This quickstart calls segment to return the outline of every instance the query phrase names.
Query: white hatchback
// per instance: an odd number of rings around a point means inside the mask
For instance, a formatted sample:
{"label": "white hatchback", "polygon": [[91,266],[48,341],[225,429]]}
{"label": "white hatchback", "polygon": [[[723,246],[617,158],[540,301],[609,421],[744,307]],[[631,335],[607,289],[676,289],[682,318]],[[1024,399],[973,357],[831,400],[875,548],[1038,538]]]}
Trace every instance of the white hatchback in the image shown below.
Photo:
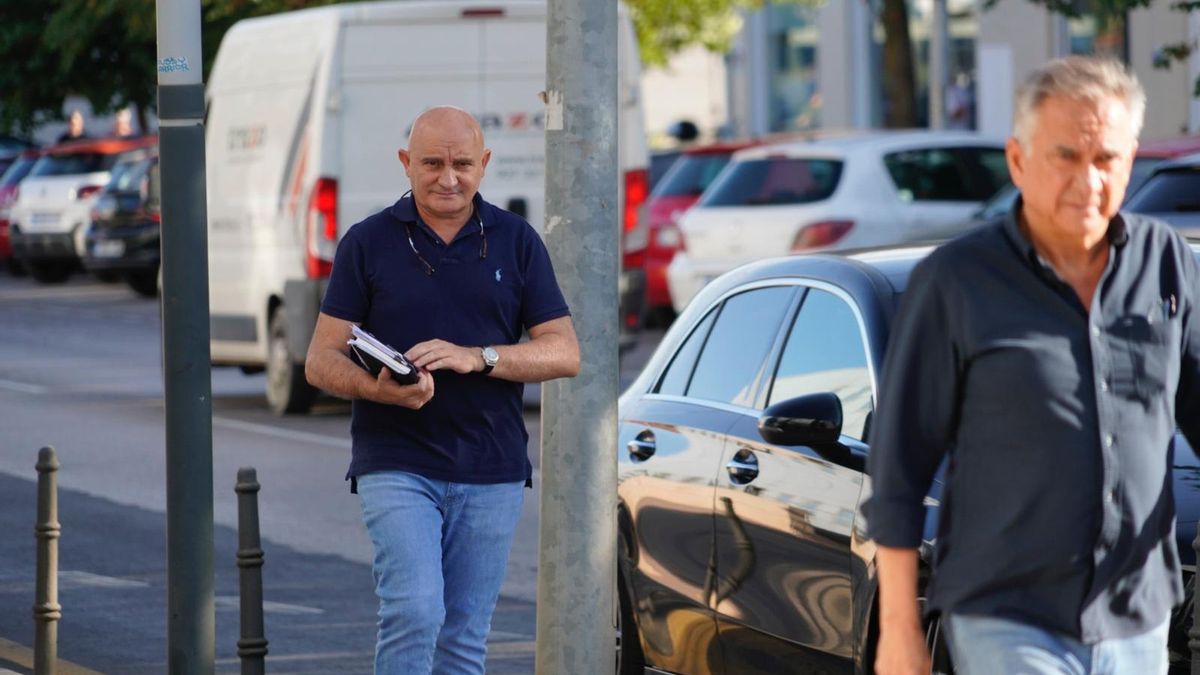
{"label": "white hatchback", "polygon": [[1002,140],[967,132],[910,131],[874,131],[839,137],[758,146],[738,153],[679,223],[684,246],[667,269],[672,305],[680,312],[708,281],[744,263],[783,254],[868,247],[941,239],[957,234],[980,204],[1009,181]]}

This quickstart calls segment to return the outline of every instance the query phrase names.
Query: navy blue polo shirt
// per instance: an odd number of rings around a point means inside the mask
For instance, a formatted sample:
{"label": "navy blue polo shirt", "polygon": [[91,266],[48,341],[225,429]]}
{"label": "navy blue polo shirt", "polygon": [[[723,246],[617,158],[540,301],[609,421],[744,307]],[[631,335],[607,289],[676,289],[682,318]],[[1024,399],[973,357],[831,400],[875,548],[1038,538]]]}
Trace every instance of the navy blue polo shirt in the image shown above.
{"label": "navy blue polo shirt", "polygon": [[[402,352],[423,341],[441,339],[464,347],[516,344],[526,329],[570,314],[542,240],[526,221],[475,196],[475,213],[448,245],[419,217],[410,196],[352,226],[340,241],[321,312],[356,324]],[[464,375],[441,369],[434,373],[434,397],[418,411],[359,399],[352,402],[352,457],[347,479],[382,470],[403,470],[437,480],[468,483],[496,483],[528,480],[531,476],[522,406],[523,384],[474,373]],[[430,275],[410,246],[408,231],[417,250],[434,270]]]}

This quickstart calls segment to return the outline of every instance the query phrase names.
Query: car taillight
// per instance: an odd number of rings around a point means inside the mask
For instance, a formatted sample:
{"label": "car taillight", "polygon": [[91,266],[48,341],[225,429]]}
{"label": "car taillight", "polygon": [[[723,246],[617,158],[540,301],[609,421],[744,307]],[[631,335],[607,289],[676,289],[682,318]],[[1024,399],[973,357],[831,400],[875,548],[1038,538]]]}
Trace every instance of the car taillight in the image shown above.
{"label": "car taillight", "polygon": [[627,171],[624,176],[624,198],[623,231],[628,232],[636,227],[638,220],[638,212],[648,195],[648,177],[646,169]]}
{"label": "car taillight", "polygon": [[337,238],[337,180],[328,178],[319,178],[315,184],[310,201],[307,218],[305,267],[308,278],[327,278],[331,273]]}
{"label": "car taillight", "polygon": [[800,252],[810,249],[828,246],[837,242],[852,229],[854,222],[850,220],[829,220],[812,223],[801,228],[794,237],[791,247],[791,252]]}
{"label": "car taillight", "polygon": [[101,190],[104,187],[100,185],[89,185],[78,188],[75,193],[75,199],[79,200],[83,200],[93,195]]}

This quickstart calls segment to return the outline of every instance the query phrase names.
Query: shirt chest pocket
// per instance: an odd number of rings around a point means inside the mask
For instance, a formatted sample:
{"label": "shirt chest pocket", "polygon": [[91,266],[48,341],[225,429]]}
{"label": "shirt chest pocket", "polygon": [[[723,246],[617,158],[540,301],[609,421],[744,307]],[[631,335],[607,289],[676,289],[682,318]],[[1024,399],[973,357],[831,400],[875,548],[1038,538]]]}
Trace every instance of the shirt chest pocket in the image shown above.
{"label": "shirt chest pocket", "polygon": [[1161,320],[1153,321],[1146,315],[1132,314],[1118,317],[1110,326],[1108,333],[1108,341],[1112,366],[1111,385],[1114,395],[1148,404],[1162,396],[1166,390],[1172,368],[1171,361],[1173,351],[1171,347],[1172,323]]}

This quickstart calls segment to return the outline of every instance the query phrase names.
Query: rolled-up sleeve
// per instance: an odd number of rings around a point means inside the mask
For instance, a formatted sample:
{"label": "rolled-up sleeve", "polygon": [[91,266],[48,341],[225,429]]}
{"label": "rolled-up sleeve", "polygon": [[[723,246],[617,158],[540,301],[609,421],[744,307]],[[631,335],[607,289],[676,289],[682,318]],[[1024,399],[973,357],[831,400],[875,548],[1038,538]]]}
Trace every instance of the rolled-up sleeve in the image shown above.
{"label": "rolled-up sleeve", "polygon": [[872,483],[872,495],[863,507],[869,536],[883,546],[915,548],[921,544],[925,517],[924,500],[939,465],[952,442],[957,419],[961,359],[955,337],[949,296],[955,282],[940,271],[942,258],[936,252],[915,268],[896,317],[884,361],[879,404],[872,429],[868,470]]}

